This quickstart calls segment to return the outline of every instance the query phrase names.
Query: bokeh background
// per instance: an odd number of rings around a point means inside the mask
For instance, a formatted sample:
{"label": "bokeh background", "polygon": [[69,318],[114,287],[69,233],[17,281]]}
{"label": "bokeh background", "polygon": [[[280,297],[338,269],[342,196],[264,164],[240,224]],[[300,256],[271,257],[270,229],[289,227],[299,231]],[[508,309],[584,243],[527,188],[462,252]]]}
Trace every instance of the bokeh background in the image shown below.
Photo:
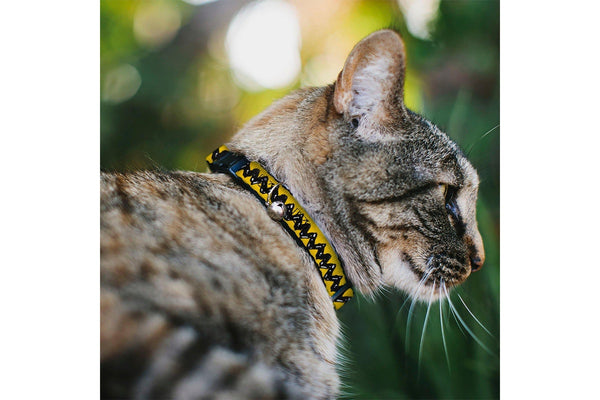
{"label": "bokeh background", "polygon": [[448,303],[432,305],[423,335],[427,305],[415,304],[408,324],[410,305],[403,294],[392,292],[382,295],[374,302],[359,296],[339,312],[345,336],[343,379],[345,397],[355,399],[486,399],[499,397],[499,11],[499,1],[379,0],[255,0],[101,0],[101,169],[110,170],[157,168],[205,171],[204,156],[230,138],[235,131],[274,100],[299,87],[325,85],[334,81],[353,45],[374,30],[391,27],[401,33],[406,43],[408,64],[405,93],[407,105],[436,123],[460,145],[480,173],[481,183],[478,204],[478,219],[486,250],[486,265],[452,295],[452,301],[464,324],[450,314]]}

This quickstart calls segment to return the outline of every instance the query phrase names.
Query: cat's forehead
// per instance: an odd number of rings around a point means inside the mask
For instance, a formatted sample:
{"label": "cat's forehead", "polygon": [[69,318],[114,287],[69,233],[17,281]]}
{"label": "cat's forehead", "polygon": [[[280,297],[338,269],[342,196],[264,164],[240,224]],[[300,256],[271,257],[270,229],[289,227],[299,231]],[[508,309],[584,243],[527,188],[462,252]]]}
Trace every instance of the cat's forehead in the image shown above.
{"label": "cat's forehead", "polygon": [[479,177],[476,170],[468,160],[461,153],[458,159],[459,164],[464,174],[465,179],[464,185],[469,186],[476,188],[479,186]]}
{"label": "cat's forehead", "polygon": [[477,187],[479,180],[476,172],[459,147],[448,135],[427,119],[409,110],[405,117],[383,124],[367,124],[356,131],[343,135],[340,139],[336,158],[340,166],[352,168],[355,172],[351,174],[364,179],[368,177],[372,181],[401,180],[408,186],[438,183],[443,183],[459,187],[468,186]]}
{"label": "cat's forehead", "polygon": [[388,175],[395,176],[410,177],[412,182],[416,184],[429,183],[443,183],[460,187],[466,186],[477,187],[479,183],[477,172],[464,155],[458,145],[454,142],[443,132],[435,127],[408,137],[400,135],[394,140],[385,141],[374,147],[377,156],[372,157],[378,162],[380,166],[384,166]]}
{"label": "cat's forehead", "polygon": [[385,191],[392,193],[426,185],[432,185],[443,183],[460,187],[464,186],[466,175],[461,160],[457,158],[458,153],[448,146],[437,146],[432,150],[432,144],[420,139],[409,139],[380,142],[381,143],[365,142],[353,143],[352,148],[347,148],[343,158],[338,158],[341,168],[335,169],[342,174],[344,183],[353,182],[352,187],[356,190],[366,193],[376,190],[380,192]]}
{"label": "cat's forehead", "polygon": [[477,187],[479,183],[479,178],[475,169],[465,156],[458,144],[451,139],[448,135],[431,122],[418,114],[412,113],[413,119],[415,126],[411,135],[420,148],[430,157],[440,163],[440,181],[450,183],[461,186],[470,186]]}

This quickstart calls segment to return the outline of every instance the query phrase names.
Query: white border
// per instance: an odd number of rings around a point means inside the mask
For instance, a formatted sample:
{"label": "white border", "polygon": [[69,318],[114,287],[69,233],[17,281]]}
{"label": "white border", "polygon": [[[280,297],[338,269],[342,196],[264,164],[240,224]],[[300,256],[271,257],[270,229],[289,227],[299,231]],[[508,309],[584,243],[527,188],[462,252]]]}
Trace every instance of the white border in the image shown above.
{"label": "white border", "polygon": [[598,150],[599,124],[597,120],[599,85],[598,41],[600,37],[597,8],[594,2],[543,2],[501,1],[501,10],[501,361],[501,397],[508,399],[577,399],[597,397],[599,344],[597,295],[600,287],[599,235]]}
{"label": "white border", "polygon": [[[43,398],[80,399],[99,395],[98,240],[99,93],[99,3],[74,1],[66,2],[13,2],[2,7],[3,22],[0,26],[3,48],[0,76],[2,99],[0,158],[3,189],[0,204],[2,287],[0,300],[3,325],[0,351],[4,374],[0,398]],[[503,398],[589,398],[596,395],[597,363],[599,356],[597,293],[600,284],[598,190],[598,96],[600,92],[598,52],[599,27],[597,8],[593,2],[541,2],[501,1],[501,261],[502,317],[501,356],[501,394]]]}
{"label": "white border", "polygon": [[0,264],[2,268],[0,299],[2,322],[0,350],[3,375],[0,399],[81,399],[98,397],[99,390],[99,96],[99,3],[84,1],[61,2],[9,2],[0,7],[2,54],[0,65],[0,93],[3,100],[0,121],[0,163],[2,174],[2,194],[0,198],[0,225],[2,229]]}

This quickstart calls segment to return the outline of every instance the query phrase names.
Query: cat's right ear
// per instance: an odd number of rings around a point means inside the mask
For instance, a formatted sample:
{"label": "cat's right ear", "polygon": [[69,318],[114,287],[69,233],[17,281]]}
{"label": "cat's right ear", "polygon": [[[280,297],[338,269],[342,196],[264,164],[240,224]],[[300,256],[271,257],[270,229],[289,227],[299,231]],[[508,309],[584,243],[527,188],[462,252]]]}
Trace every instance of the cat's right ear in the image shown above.
{"label": "cat's right ear", "polygon": [[352,50],[346,61],[343,69],[338,76],[335,86],[334,99],[334,105],[337,112],[344,115],[353,125],[366,115],[371,120],[383,121],[392,118],[392,113],[403,107],[403,88],[405,72],[405,50],[403,42],[399,35],[391,30],[381,30],[371,34],[359,42]]}

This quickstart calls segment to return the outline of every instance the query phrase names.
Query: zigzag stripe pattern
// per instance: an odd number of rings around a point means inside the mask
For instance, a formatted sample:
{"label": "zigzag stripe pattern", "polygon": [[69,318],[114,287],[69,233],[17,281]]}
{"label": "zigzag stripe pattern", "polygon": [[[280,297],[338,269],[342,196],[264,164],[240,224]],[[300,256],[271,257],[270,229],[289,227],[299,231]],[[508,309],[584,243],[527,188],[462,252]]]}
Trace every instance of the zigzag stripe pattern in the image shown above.
{"label": "zigzag stripe pattern", "polygon": [[269,180],[267,176],[260,176],[260,170],[256,169],[250,169],[250,163],[247,163],[242,169],[244,177],[249,178],[252,185],[259,185],[259,189],[260,193],[264,194],[268,194],[274,185],[268,186]]}
{"label": "zigzag stripe pattern", "polygon": [[324,253],[325,244],[321,243],[315,243],[318,234],[313,232],[308,232],[312,226],[309,223],[303,222],[304,218],[304,214],[298,211],[296,214],[292,215],[290,219],[294,222],[294,229],[299,237],[302,239],[309,239],[305,246],[309,250],[316,250],[314,258],[317,262],[318,267],[327,270],[323,276],[323,279],[332,281],[331,290],[335,292],[339,289],[339,283],[342,277],[338,275],[333,275],[336,265],[328,262],[332,255]]}
{"label": "zigzag stripe pattern", "polygon": [[[272,201],[280,201],[284,204],[287,211],[281,223],[303,248],[307,250],[319,271],[329,295],[333,298],[334,308],[339,309],[353,296],[353,291],[346,279],[341,262],[335,254],[333,249],[323,234],[314,223],[285,187],[279,185],[272,195]],[[268,195],[278,183],[259,163],[249,161],[242,156],[233,157],[229,166],[226,160],[225,165],[213,166],[224,159],[224,155],[232,155],[225,146],[221,147],[207,157],[207,162],[213,171],[227,172],[233,175],[253,191],[260,198],[264,201],[268,201]],[[242,166],[236,172],[230,169],[234,162],[243,162]]]}

